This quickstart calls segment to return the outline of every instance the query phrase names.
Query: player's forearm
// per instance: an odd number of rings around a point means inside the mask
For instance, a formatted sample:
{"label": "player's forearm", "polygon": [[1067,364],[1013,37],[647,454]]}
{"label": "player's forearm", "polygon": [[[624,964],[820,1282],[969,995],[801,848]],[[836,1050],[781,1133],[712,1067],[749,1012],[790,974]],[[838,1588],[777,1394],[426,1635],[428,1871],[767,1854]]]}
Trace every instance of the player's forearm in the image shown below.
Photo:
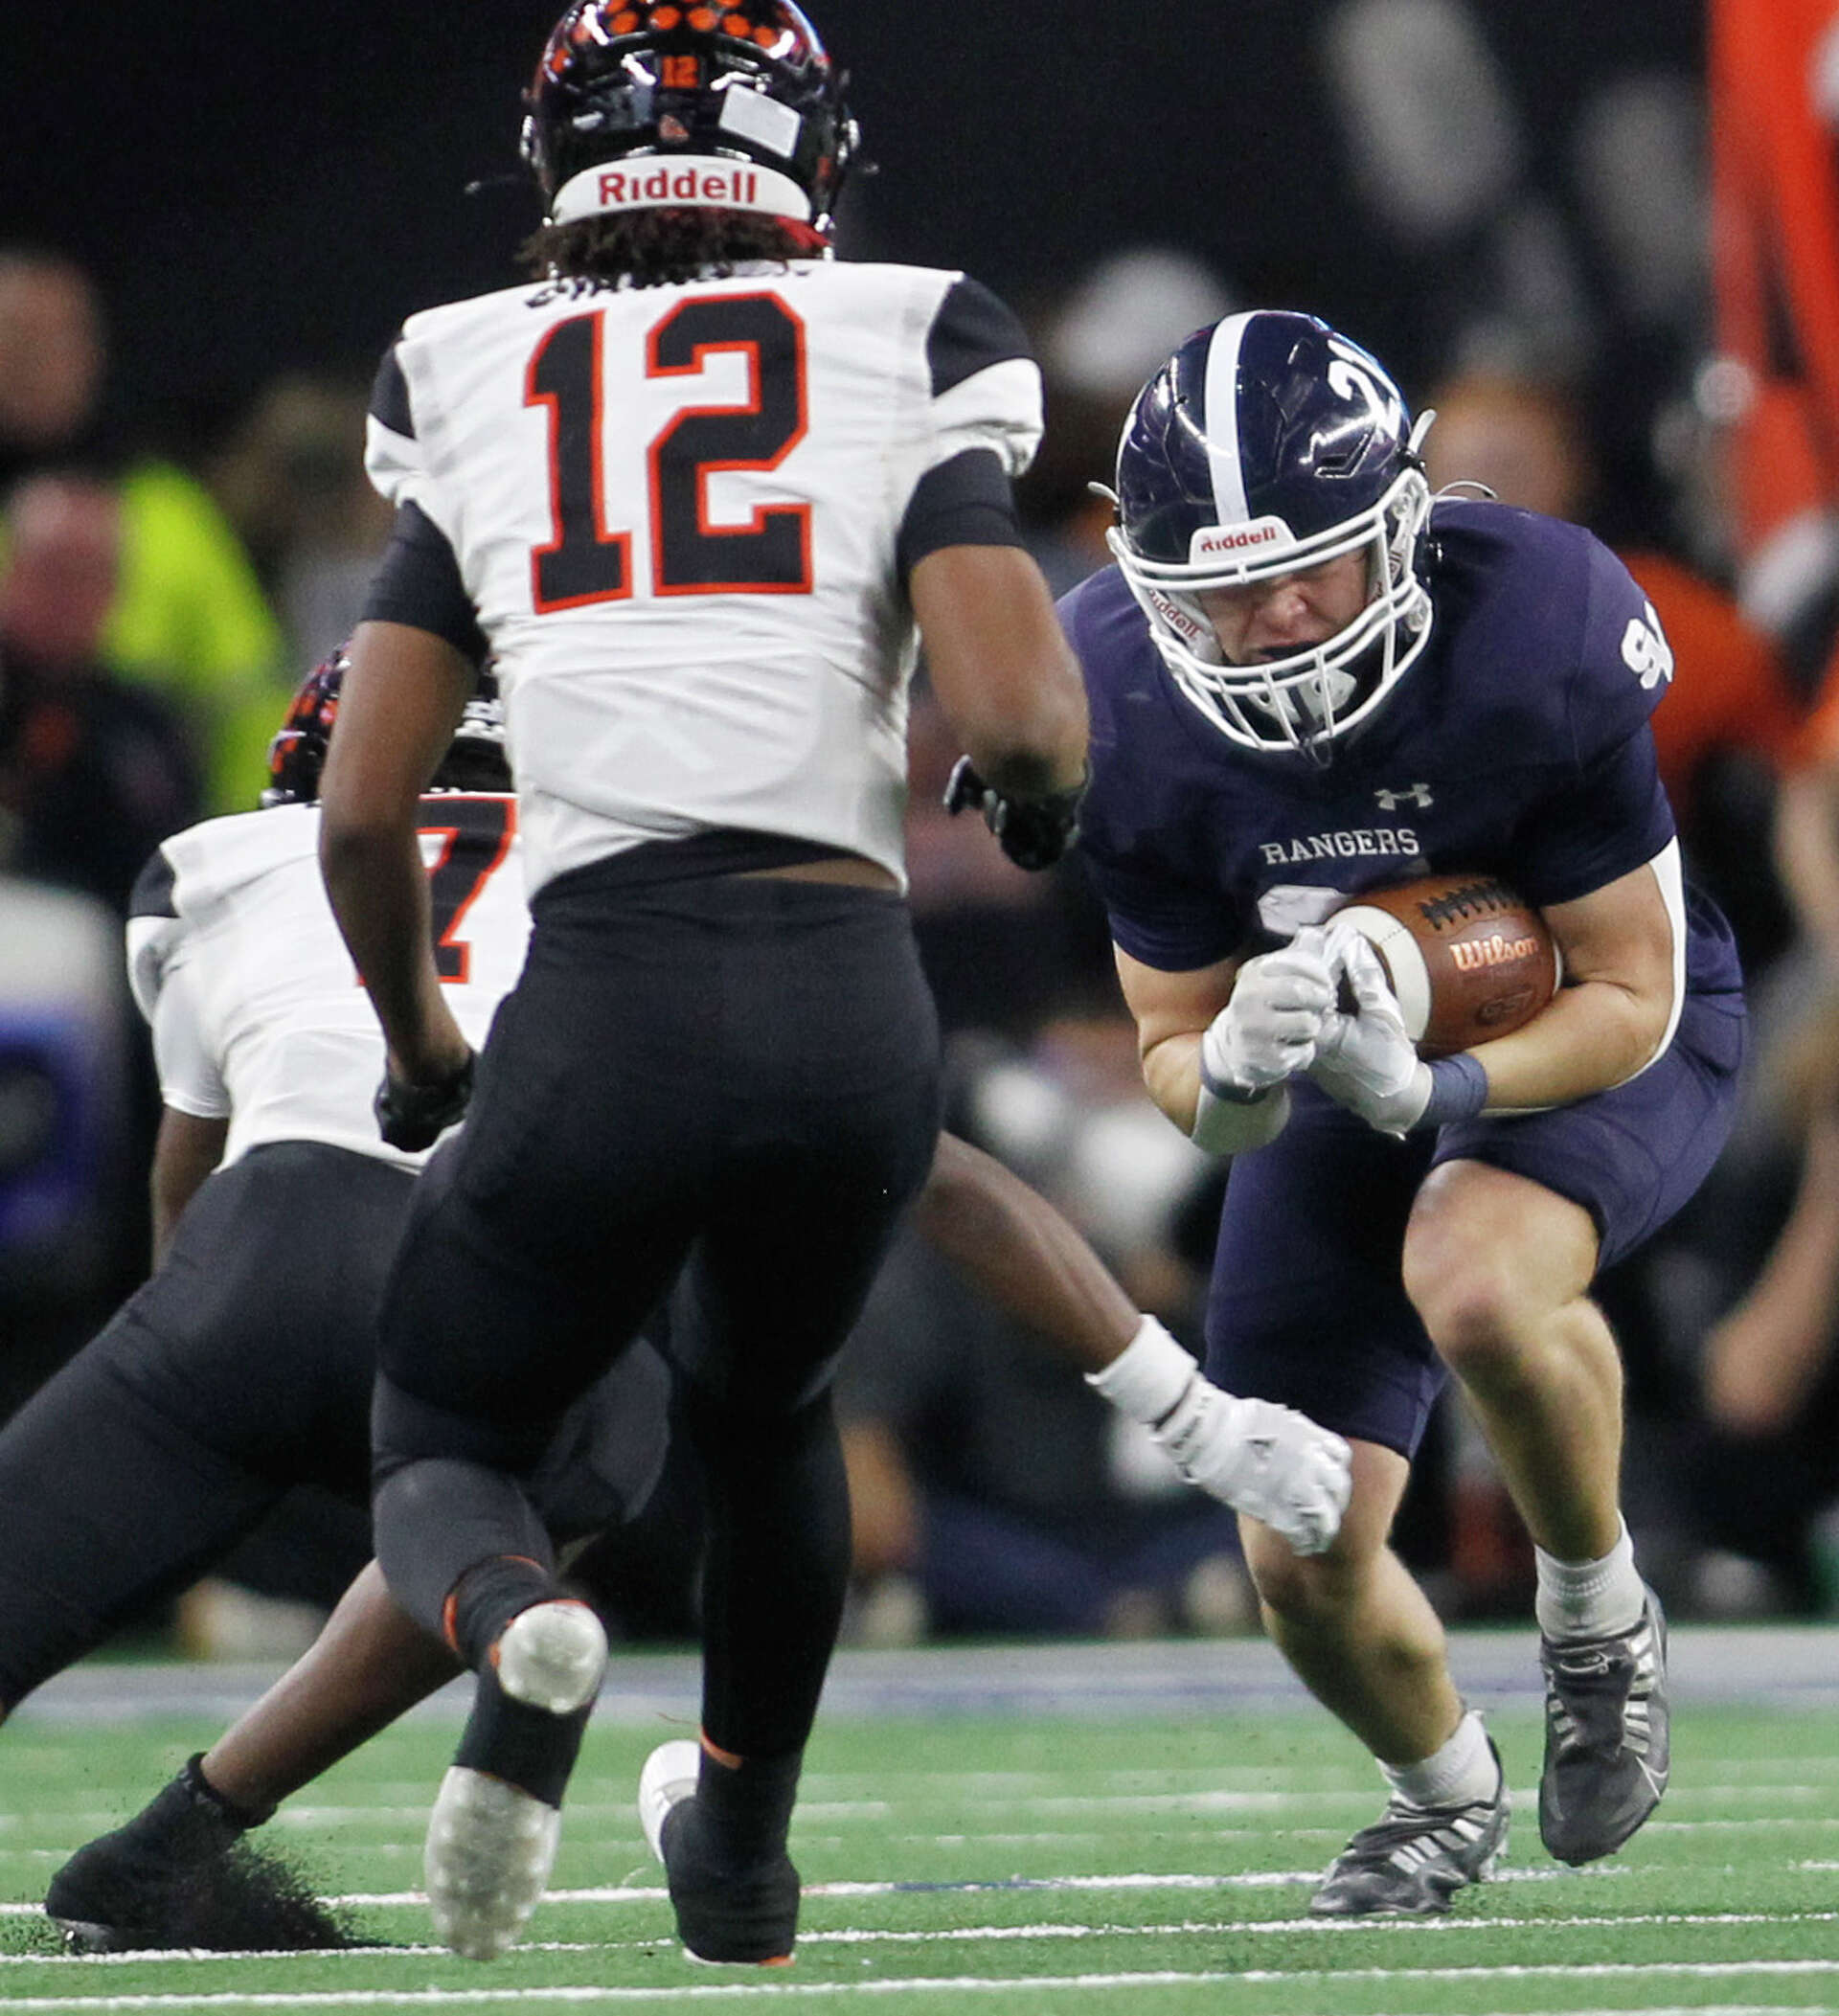
{"label": "player's forearm", "polygon": [[217,1166],[227,1138],[228,1121],[194,1117],[170,1106],[163,1110],[149,1178],[152,1262],[156,1268],[164,1261],[178,1222],[194,1193]]}
{"label": "player's forearm", "polygon": [[443,999],[432,954],[430,896],[415,827],[337,821],[329,813],[321,826],[321,868],[336,919],[378,1016],[397,1075],[408,1082],[428,1082],[451,1074],[464,1059],[466,1045]]}
{"label": "player's forearm", "polygon": [[1048,590],[1033,560],[1018,547],[947,547],[929,555],[915,567],[909,589],[924,641],[930,680],[944,715],[985,784],[1008,796],[1028,798],[1075,789],[1085,775],[1088,736],[1087,707],[1081,674],[1060,629]]}
{"label": "player's forearm", "polygon": [[1192,1133],[1200,1092],[1200,1047],[1202,1031],[1164,1036],[1142,1051],[1141,1065],[1145,1085],[1153,1102],[1183,1133]]}
{"label": "player's forearm", "polygon": [[922,1235],[983,1296],[1060,1350],[1081,1371],[1099,1370],[1112,1363],[1129,1343],[1140,1325],[1141,1314],[1082,1235],[1056,1209],[993,1158],[948,1134],[941,1136],[931,1178],[916,1208],[916,1225]]}
{"label": "player's forearm", "polygon": [[1475,1048],[1471,1053],[1487,1073],[1489,1111],[1556,1106],[1575,1101],[1626,1081],[1653,1060],[1665,1035],[1670,1008],[1669,996],[1594,979],[1562,989],[1539,1015],[1512,1034]]}

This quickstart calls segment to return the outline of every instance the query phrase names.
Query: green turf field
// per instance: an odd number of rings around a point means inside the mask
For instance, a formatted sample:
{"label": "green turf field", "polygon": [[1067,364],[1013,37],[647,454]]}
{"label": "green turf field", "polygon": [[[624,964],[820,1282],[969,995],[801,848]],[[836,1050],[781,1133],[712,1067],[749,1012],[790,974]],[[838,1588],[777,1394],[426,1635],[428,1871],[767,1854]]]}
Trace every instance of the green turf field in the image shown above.
{"label": "green turf field", "polygon": [[[1442,1921],[1337,1928],[1302,1918],[1309,1879],[1380,1803],[1372,1765],[1324,1716],[1287,1708],[1139,1721],[1016,1716],[826,1721],[812,1748],[792,1843],[807,1890],[795,1970],[711,1970],[684,1961],[630,1803],[639,1763],[652,1743],[682,1729],[627,1722],[592,1728],[571,1797],[554,1886],[516,1952],[486,1967],[433,1950],[416,1887],[426,1805],[454,1741],[451,1722],[415,1721],[380,1739],[306,1794],[265,1835],[339,1899],[354,1931],[397,1949],[293,1957],[65,1959],[41,1920],[16,1907],[0,1917],[0,2007],[6,2011],[511,2010],[745,2006],[1150,2016],[1410,2016],[1415,2012],[1839,2010],[1839,1717],[1829,1712],[1695,1705],[1676,1717],[1674,1785],[1659,1816],[1621,1856],[1585,1871],[1564,1871],[1539,1849],[1533,1806],[1539,1736],[1532,1706],[1518,1701],[1493,1713],[1518,1811],[1508,1865]],[[220,1724],[197,1720],[77,1727],[22,1720],[0,1736],[0,1898],[33,1905],[68,1850],[126,1814]]]}

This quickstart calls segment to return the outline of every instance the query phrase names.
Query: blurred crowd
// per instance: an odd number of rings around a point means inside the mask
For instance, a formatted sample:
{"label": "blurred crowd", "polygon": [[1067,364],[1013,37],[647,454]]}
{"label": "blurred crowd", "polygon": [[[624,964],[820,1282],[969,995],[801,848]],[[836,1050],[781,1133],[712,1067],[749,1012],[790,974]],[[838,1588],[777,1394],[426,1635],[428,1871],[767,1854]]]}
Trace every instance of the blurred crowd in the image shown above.
{"label": "blurred crowd", "polygon": [[[1839,75],[1839,13],[1827,0],[1710,0],[1707,75],[1629,72],[1579,84],[1563,131],[1536,129],[1464,0],[1351,0],[1328,14],[1323,72],[1343,126],[1362,222],[1423,283],[1432,363],[1406,391],[1439,415],[1427,440],[1433,488],[1463,484],[1593,527],[1620,554],[1662,618],[1676,666],[1654,729],[1691,871],[1727,909],[1742,950],[1754,1011],[1744,1113],[1723,1163],[1687,1213],[1601,1284],[1629,1369],[1628,1514],[1646,1571],[1674,1615],[1839,1614],[1839,191],[1829,165],[1839,111],[1805,79]],[[0,1415],[85,1338],[146,1269],[144,1173],[158,1096],[121,973],[120,926],[135,872],[159,838],[205,815],[253,806],[292,685],[350,630],[388,519],[362,473],[365,386],[329,372],[263,385],[208,443],[157,438],[113,398],[107,310],[95,277],[57,248],[0,245]],[[856,1518],[856,1637],[880,1643],[948,1634],[1229,1632],[1256,1624],[1229,1516],[1191,1492],[1039,1339],[974,1301],[919,1241],[898,1249],[856,1336],[840,1391]],[[909,829],[913,911],[949,1044],[950,1126],[1005,1161],[1074,1218],[1144,1307],[1196,1346],[1220,1186],[1229,1178],[1148,1106],[1101,917],[1077,859],[1030,877],[940,803],[954,757],[921,678],[914,698]],[[1106,562],[1107,479],[1120,423],[1139,386],[1190,329],[1260,300],[1177,244],[1112,249],[1060,288],[1021,300],[1048,382],[1048,439],[1020,501],[1056,592]],[[1446,1401],[1402,1518],[1399,1548],[1452,1620],[1525,1614],[1532,1554],[1461,1407]],[[359,1535],[300,1521],[240,1565],[250,1586],[312,1605],[339,1586]],[[675,1634],[693,1605],[693,1545],[659,1546],[687,1499],[667,1483],[629,1620],[634,1633]],[[258,1649],[230,1603],[194,1610],[200,1648]],[[1342,302],[1339,325],[1387,352]]]}

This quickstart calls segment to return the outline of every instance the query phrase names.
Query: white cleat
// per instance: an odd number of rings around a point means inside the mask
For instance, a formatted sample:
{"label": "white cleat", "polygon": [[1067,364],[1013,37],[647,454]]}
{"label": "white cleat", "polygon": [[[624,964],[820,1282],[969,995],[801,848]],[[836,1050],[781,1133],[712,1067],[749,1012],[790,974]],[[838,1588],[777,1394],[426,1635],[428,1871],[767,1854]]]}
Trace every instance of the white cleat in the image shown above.
{"label": "white cleat", "polygon": [[[556,1853],[561,1821],[557,1806],[486,1770],[457,1763],[446,1772],[430,1817],[424,1853],[424,1878],[435,1929],[445,1945],[463,1957],[483,1960],[496,1958],[513,1944],[544,1891]],[[590,1608],[558,1599],[533,1606],[511,1620],[493,1649],[492,1670],[481,1676],[480,1687],[556,1718],[558,1786],[573,1761],[586,1710],[598,1693],[608,1660],[604,1631]]]}
{"label": "white cleat", "polygon": [[691,1739],[677,1739],[661,1744],[651,1752],[643,1767],[638,1791],[638,1811],[644,1834],[654,1857],[663,1863],[662,1832],[666,1818],[673,1807],[695,1795],[699,1781],[700,1744]]}
{"label": "white cleat", "polygon": [[441,1940],[460,1957],[481,1960],[494,1959],[513,1944],[546,1888],[559,1839],[560,1812],[503,1780],[457,1764],[446,1772],[431,1815],[424,1851],[424,1875],[434,1927]]}

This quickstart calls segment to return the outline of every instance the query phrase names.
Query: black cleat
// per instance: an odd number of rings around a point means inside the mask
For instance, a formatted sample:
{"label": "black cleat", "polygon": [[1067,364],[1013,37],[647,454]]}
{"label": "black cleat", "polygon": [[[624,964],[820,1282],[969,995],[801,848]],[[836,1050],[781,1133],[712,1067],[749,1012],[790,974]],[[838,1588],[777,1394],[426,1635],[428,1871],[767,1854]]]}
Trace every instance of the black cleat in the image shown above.
{"label": "black cleat", "polygon": [[1558,1860],[1576,1866],[1605,1856],[1623,1846],[1651,1814],[1666,1790],[1669,1773],[1669,1720],[1666,1683],[1667,1629],[1659,1600],[1647,1590],[1642,1618],[1630,1631],[1603,1639],[1581,1641],[1541,1639],[1540,1658],[1546,1683],[1544,1760],[1540,1786],[1539,1823],[1544,1846]]}
{"label": "black cleat", "polygon": [[660,1745],[647,1759],[641,1776],[638,1803],[642,1826],[654,1855],[665,1867],[680,1937],[689,1959],[708,1962],[779,1966],[791,1964],[800,1903],[800,1875],[785,1852],[743,1869],[723,1865],[712,1857],[704,1841],[696,1794],[700,1758],[699,1745],[685,1738]]}
{"label": "black cleat", "polygon": [[[1428,1915],[1448,1912],[1453,1895],[1461,1889],[1488,1878],[1507,1846],[1510,1803],[1504,1774],[1491,1799],[1452,1806],[1421,1807],[1395,1794],[1378,1822],[1357,1833],[1329,1869],[1309,1905],[1310,1914],[1326,1916]],[[1490,1739],[1489,1749],[1499,1772],[1499,1755]]]}
{"label": "black cleat", "polygon": [[347,1948],[357,1943],[318,1899],[299,1872],[243,1843],[244,1826],[203,1788],[195,1760],[128,1823],[83,1846],[52,1878],[44,1907],[72,1952],[100,1953],[156,1950],[299,1951]]}

